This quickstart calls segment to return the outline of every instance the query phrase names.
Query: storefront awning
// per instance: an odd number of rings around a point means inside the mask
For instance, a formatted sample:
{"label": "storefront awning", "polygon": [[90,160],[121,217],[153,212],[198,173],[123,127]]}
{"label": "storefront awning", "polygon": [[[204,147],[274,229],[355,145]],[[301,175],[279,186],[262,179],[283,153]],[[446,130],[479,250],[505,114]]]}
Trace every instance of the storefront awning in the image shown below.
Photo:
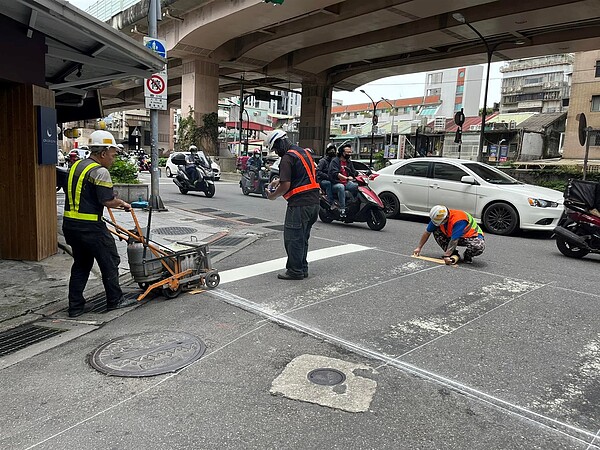
{"label": "storefront awning", "polygon": [[[1,15],[21,25],[21,34],[27,38],[42,39],[46,47],[45,54],[45,83],[48,88],[54,91],[59,118],[63,109],[73,108],[83,110],[89,97],[94,97],[98,89],[109,85],[115,81],[127,78],[147,78],[150,74],[161,70],[166,61],[135,40],[62,0],[12,0],[2,3]],[[99,99],[95,97],[94,102],[99,105]]]}

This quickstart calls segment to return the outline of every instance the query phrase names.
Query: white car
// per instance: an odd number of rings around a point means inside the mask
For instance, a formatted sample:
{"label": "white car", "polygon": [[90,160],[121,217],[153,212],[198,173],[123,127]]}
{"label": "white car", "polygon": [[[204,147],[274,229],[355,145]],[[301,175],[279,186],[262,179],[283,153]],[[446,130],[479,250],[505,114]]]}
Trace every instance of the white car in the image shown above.
{"label": "white car", "polygon": [[468,212],[491,233],[505,235],[511,234],[515,229],[552,231],[563,213],[563,195],[560,191],[522,183],[489,165],[473,161],[433,157],[403,160],[381,169],[374,180],[370,182],[370,186],[380,197],[385,207],[386,216],[390,218],[402,213],[426,216],[433,205],[442,204],[451,209],[459,209]]}
{"label": "white car", "polygon": [[[199,150],[200,151],[196,152],[199,158],[203,159],[206,164],[211,166],[214,176],[214,180],[220,180],[221,171],[220,166],[209,157],[206,156],[203,151]],[[175,155],[182,154],[186,156],[192,154],[189,152],[175,152],[168,156],[170,157],[167,160],[165,169],[167,177],[172,177],[177,174],[177,165],[173,164],[172,159]]]}

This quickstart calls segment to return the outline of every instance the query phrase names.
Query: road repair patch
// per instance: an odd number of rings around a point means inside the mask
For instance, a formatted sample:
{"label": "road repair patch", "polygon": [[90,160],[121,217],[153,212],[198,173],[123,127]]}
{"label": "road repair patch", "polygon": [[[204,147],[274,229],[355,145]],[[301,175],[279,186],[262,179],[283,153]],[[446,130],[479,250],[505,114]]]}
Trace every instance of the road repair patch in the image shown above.
{"label": "road repair patch", "polygon": [[[288,398],[350,412],[364,412],[368,410],[378,383],[373,379],[377,372],[372,368],[365,365],[352,363],[328,357],[307,354],[299,356],[290,362],[279,376],[273,381],[270,392],[274,395],[281,395]],[[317,383],[314,379],[316,374],[340,374],[339,382],[333,383]]]}

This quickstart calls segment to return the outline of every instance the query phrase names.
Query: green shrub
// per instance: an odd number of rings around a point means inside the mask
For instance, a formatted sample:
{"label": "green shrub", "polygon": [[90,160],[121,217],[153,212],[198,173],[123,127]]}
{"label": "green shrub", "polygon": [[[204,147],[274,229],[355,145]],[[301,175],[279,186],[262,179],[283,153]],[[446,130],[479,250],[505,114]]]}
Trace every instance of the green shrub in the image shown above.
{"label": "green shrub", "polygon": [[113,183],[120,184],[138,184],[140,183],[137,177],[137,166],[119,157],[117,157],[113,165],[109,170]]}
{"label": "green shrub", "polygon": [[161,167],[166,167],[166,163],[168,158],[162,157],[160,157],[158,161],[158,166]]}

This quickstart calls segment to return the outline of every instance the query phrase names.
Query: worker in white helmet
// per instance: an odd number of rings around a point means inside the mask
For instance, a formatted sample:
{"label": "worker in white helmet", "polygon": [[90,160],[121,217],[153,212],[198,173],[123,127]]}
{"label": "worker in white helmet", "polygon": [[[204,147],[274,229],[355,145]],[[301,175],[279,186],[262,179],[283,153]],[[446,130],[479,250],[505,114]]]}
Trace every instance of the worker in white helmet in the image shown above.
{"label": "worker in white helmet", "polygon": [[68,188],[66,193],[63,223],[63,231],[66,241],[71,247],[74,259],[69,284],[69,302],[68,313],[69,317],[77,317],[87,312],[83,293],[95,259],[99,266],[105,291],[108,310],[120,308],[134,304],[137,300],[124,298],[119,282],[119,273],[118,268],[120,261],[114,239],[102,219],[104,207],[130,209],[131,205],[115,196],[112,180],[108,170],[114,162],[118,148],[112,134],[99,129],[91,134],[89,144],[90,154],[88,158],[78,161],[71,167],[68,180]]}
{"label": "worker in white helmet", "polygon": [[436,241],[443,251],[443,258],[446,265],[455,263],[451,257],[458,254],[457,246],[466,247],[462,258],[465,263],[472,263],[473,257],[481,255],[485,249],[485,245],[484,234],[474,218],[468,213],[464,211],[448,209],[445,205],[436,205],[430,209],[429,217],[431,219],[426,229],[413,253],[418,256],[432,233]]}

